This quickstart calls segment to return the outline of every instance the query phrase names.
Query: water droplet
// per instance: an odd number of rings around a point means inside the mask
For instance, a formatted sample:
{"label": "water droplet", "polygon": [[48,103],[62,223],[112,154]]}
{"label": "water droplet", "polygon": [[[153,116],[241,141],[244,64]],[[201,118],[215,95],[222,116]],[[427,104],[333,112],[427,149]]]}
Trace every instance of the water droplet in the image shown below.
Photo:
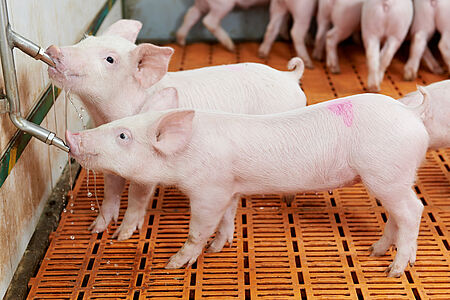
{"label": "water droplet", "polygon": [[333,191],[331,190],[330,190],[327,192],[331,195]]}
{"label": "water droplet", "polygon": [[74,222],[71,222],[71,225],[74,225]]}
{"label": "water droplet", "polygon": [[71,203],[70,206],[73,207],[74,205],[74,203]]}
{"label": "water droplet", "polygon": [[91,201],[91,206],[95,206],[96,205],[92,202]]}
{"label": "water droplet", "polygon": [[112,239],[109,243],[112,245],[113,243]]}
{"label": "water droplet", "polygon": [[110,264],[110,260],[109,259],[106,263],[106,264]]}
{"label": "water droplet", "polygon": [[84,107],[80,107],[80,111],[84,112],[85,111]]}
{"label": "water droplet", "polygon": [[87,197],[90,197],[88,198],[92,197],[93,194],[90,192],[88,192],[87,195]]}
{"label": "water droplet", "polygon": [[76,239],[75,238],[75,236],[71,235],[70,238],[72,240]]}
{"label": "water droplet", "polygon": [[95,210],[95,207],[91,207],[91,210]]}
{"label": "water droplet", "polygon": [[316,195],[318,195],[317,191],[315,194]]}
{"label": "water droplet", "polygon": [[119,276],[120,275],[119,272],[116,272],[116,275]]}
{"label": "water droplet", "polygon": [[63,211],[64,213],[68,211],[64,208]]}
{"label": "water droplet", "polygon": [[114,264],[114,267],[118,267],[118,264]]}
{"label": "water droplet", "polygon": [[70,212],[71,213],[73,214],[74,212],[75,211],[71,209]]}

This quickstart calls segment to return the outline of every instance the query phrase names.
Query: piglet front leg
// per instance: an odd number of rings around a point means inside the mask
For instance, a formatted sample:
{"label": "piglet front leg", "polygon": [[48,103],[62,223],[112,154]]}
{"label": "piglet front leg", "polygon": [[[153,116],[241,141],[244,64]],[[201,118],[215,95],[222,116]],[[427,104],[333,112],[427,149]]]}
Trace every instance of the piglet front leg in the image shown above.
{"label": "piglet front leg", "polygon": [[231,195],[220,188],[208,187],[198,187],[198,192],[194,195],[190,195],[191,216],[189,228],[189,235],[187,240],[181,249],[169,259],[166,269],[173,269],[180,268],[185,265],[188,267],[193,264],[201,253],[209,238],[217,228],[231,202]]}
{"label": "piglet front leg", "polygon": [[105,186],[104,188],[105,192],[104,199],[101,206],[99,210],[99,214],[89,228],[93,233],[97,233],[102,232],[106,229],[111,221],[117,222],[119,213],[120,204],[120,200],[121,194],[125,185],[125,179],[119,176],[110,174],[104,174]]}
{"label": "piglet front leg", "polygon": [[125,240],[130,238],[136,229],[140,230],[143,224],[146,212],[147,207],[149,200],[153,194],[155,186],[151,186],[134,183],[130,183],[129,194],[128,207],[125,213],[124,219],[113,235],[112,238],[118,237],[119,241]]}
{"label": "piglet front leg", "polygon": [[217,253],[222,250],[227,242],[231,248],[233,240],[235,228],[234,219],[235,221],[236,212],[238,204],[239,194],[233,197],[232,201],[226,210],[225,214],[224,214],[217,230],[215,238],[211,242],[208,247],[207,252],[210,253]]}

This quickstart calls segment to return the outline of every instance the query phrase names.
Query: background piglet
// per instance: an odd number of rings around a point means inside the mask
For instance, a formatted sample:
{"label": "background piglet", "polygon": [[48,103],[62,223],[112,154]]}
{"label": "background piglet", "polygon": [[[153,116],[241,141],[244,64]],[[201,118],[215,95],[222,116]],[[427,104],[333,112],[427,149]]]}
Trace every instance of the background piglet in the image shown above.
{"label": "background piglet", "polygon": [[[393,57],[396,52],[405,38],[411,24],[413,16],[413,5],[411,0],[366,0],[363,5],[361,19],[361,24],[362,36],[366,52],[366,56],[368,68],[368,90],[372,92],[376,92],[380,90],[380,86],[387,68],[390,64]],[[380,46],[384,40],[384,44],[380,53]]]}
{"label": "background piglet", "polygon": [[234,228],[234,218],[239,194],[288,193],[334,189],[362,181],[371,193],[381,201],[389,215],[383,235],[372,247],[372,255],[381,256],[394,244],[398,250],[393,262],[389,267],[389,276],[401,276],[408,263],[414,264],[416,258],[417,240],[423,206],[412,189],[417,169],[425,155],[428,144],[428,135],[421,119],[425,105],[410,108],[386,96],[373,94],[362,94],[325,102],[285,113],[257,116],[183,110],[161,112],[153,111],[106,124],[95,129],[75,134],[65,133],[73,157],[88,168],[117,174],[140,184],[154,184],[159,182],[178,186],[190,199],[191,217],[188,238],[183,247],[169,261],[167,268],[177,268],[194,263],[213,233],[217,231],[209,251],[220,251],[227,241],[232,243]]}
{"label": "background piglet", "polygon": [[[428,102],[428,106],[424,114],[424,124],[429,134],[430,140],[429,148],[433,149],[450,147],[450,80],[445,80],[428,85],[426,88],[430,95],[430,101]],[[415,91],[399,99],[399,101],[405,104],[414,106],[420,104],[422,100],[422,97],[419,91]]]}
{"label": "background piglet", "polygon": [[191,29],[198,21],[202,16],[206,14],[202,21],[204,25],[218,40],[226,48],[231,51],[233,51],[235,47],[233,42],[225,30],[221,26],[222,19],[236,6],[246,9],[252,6],[266,4],[271,0],[196,0],[193,6],[189,8],[184,17],[183,23],[176,33],[177,42],[181,45],[185,45],[186,37]]}
{"label": "background piglet", "polygon": [[[179,107],[198,108],[248,114],[262,114],[286,111],[306,105],[306,98],[298,83],[304,69],[301,59],[295,58],[288,63],[292,72],[282,72],[261,64],[247,63],[210,67],[182,72],[167,72],[169,61],[174,49],[167,47],[160,47],[150,44],[141,44],[137,47],[134,42],[142,24],[132,20],[121,20],[112,25],[103,35],[96,37],[90,36],[73,46],[59,48],[53,45],[46,51],[56,63],[56,68],[49,67],[48,72],[52,80],[58,87],[62,87],[79,96],[81,100],[89,112],[96,126],[140,112],[144,106],[148,109],[162,109],[152,106],[152,96],[167,87],[177,87],[179,94]],[[151,188],[131,183],[129,195],[129,207],[121,224],[115,234],[121,240],[129,238],[137,227],[140,227],[151,192]],[[96,233],[106,229],[111,220],[117,221],[119,212],[120,196],[126,181],[117,175],[105,174],[105,195],[99,215],[90,228]]]}
{"label": "background piglet", "polygon": [[412,41],[410,51],[410,55],[404,69],[404,76],[405,80],[415,80],[420,63],[421,57],[429,69],[434,73],[439,74],[443,73],[443,70],[439,64],[434,58],[430,50],[426,45],[435,32],[436,28],[441,34],[441,39],[438,45],[443,58],[450,69],[450,1],[424,0],[414,0],[414,5],[415,11],[414,18],[411,29],[411,33]]}
{"label": "background piglet", "polygon": [[313,64],[310,58],[305,45],[305,39],[310,25],[311,19],[316,9],[316,0],[272,0],[270,4],[270,21],[267,27],[263,42],[259,49],[259,55],[262,57],[267,57],[274,41],[279,34],[282,24],[288,13],[292,14],[293,22],[291,30],[291,35],[297,55],[303,59],[306,67],[313,68]]}
{"label": "background piglet", "polygon": [[[326,45],[326,64],[332,73],[340,73],[340,70],[338,58],[337,47],[340,42],[346,39],[359,29],[362,4],[365,0],[319,0],[319,8],[317,20],[318,24],[318,28],[315,41],[315,48],[313,54],[315,58],[320,60],[322,58],[324,45]],[[333,25],[331,29],[328,29],[330,23]]]}

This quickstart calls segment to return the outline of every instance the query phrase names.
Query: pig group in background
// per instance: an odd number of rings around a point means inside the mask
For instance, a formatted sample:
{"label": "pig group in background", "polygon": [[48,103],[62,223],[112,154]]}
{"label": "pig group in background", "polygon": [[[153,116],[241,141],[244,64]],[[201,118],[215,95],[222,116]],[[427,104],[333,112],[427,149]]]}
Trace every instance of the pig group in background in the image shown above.
{"label": "pig group in background", "polygon": [[439,64],[434,58],[427,44],[437,29],[441,35],[441,39],[438,46],[443,58],[450,70],[450,22],[449,18],[450,14],[450,1],[424,0],[414,0],[414,4],[415,14],[411,29],[411,33],[412,41],[410,51],[410,55],[404,69],[404,80],[415,80],[420,63],[422,58],[431,72],[438,74],[442,74],[443,70]]}
{"label": "pig group in background", "polygon": [[[413,4],[411,0],[366,0],[362,6],[361,25],[362,36],[366,52],[366,57],[368,69],[368,90],[372,92],[378,92],[386,70],[395,54],[405,38],[407,34],[413,18]],[[380,52],[380,47],[384,40],[384,44]]]}
{"label": "pig group in background", "polygon": [[262,57],[267,57],[274,41],[279,34],[282,24],[288,13],[292,14],[293,22],[291,30],[291,36],[297,55],[302,58],[307,68],[313,68],[313,64],[310,58],[305,44],[305,40],[311,21],[313,15],[316,9],[316,0],[272,0],[270,4],[270,21],[267,27],[263,42],[259,49],[259,55]]}
{"label": "pig group in background", "polygon": [[[317,21],[318,25],[315,41],[315,48],[313,54],[314,58],[321,60],[323,56],[324,45],[326,49],[326,64],[332,73],[340,73],[340,70],[338,58],[337,47],[340,42],[346,39],[359,29],[361,14],[361,10],[364,0],[319,0],[319,5]],[[330,24],[332,24],[332,28],[328,30]]]}
{"label": "pig group in background", "polygon": [[[239,195],[244,194],[287,193],[328,190],[350,185],[362,181],[371,193],[381,201],[389,215],[383,235],[371,248],[373,256],[381,256],[394,245],[398,248],[395,258],[389,269],[389,276],[399,277],[409,263],[413,265],[416,259],[417,240],[423,206],[412,189],[416,172],[424,157],[428,146],[428,134],[420,117],[427,105],[429,95],[422,89],[425,99],[421,105],[412,107],[406,106],[387,96],[374,94],[362,94],[324,102],[288,112],[270,115],[256,116],[187,110],[153,111],[112,122],[94,129],[74,134],[67,132],[66,137],[72,155],[85,167],[104,172],[117,174],[132,181],[147,185],[162,183],[176,186],[189,197],[191,212],[189,236],[183,247],[170,259],[167,268],[176,268],[193,264],[215,231],[216,235],[208,251],[219,252],[227,242],[231,243],[234,231],[234,218]],[[175,98],[170,101],[177,107]],[[168,93],[174,98],[177,93]]]}
{"label": "pig group in background", "polygon": [[[430,96],[430,101],[428,102],[428,106],[425,110],[423,120],[430,137],[429,148],[434,149],[450,147],[450,80],[445,80],[428,85],[426,88]],[[422,97],[419,91],[415,91],[399,99],[399,101],[410,106],[418,105],[422,102]]]}
{"label": "pig group in background", "polygon": [[[293,58],[287,66],[292,72],[282,72],[261,64],[247,63],[209,67],[189,71],[167,72],[173,49],[168,47],[160,47],[150,44],[141,44],[137,47],[134,43],[142,24],[132,20],[120,20],[109,27],[103,35],[96,37],[90,36],[73,46],[59,48],[51,45],[47,52],[55,62],[56,68],[49,67],[48,72],[53,83],[79,96],[96,126],[121,118],[137,114],[144,109],[161,109],[161,104],[154,106],[152,97],[155,93],[167,87],[174,87],[178,89],[180,107],[197,108],[247,114],[263,114],[281,112],[305,106],[306,98],[299,85],[299,80],[303,73],[304,67],[300,58]],[[131,182],[129,193],[129,205],[122,223],[115,234],[121,240],[129,238],[137,227],[141,226],[149,198],[152,192],[152,187]],[[125,184],[125,179],[117,175],[105,174],[105,195],[99,215],[90,228],[95,232],[104,231],[112,220],[117,221],[119,212],[120,196]]]}
{"label": "pig group in background", "polygon": [[202,21],[204,25],[218,40],[224,47],[231,51],[234,51],[235,47],[233,42],[225,30],[221,26],[222,19],[237,6],[246,9],[252,6],[265,4],[269,3],[269,0],[195,0],[194,6],[190,7],[184,17],[183,23],[176,33],[177,42],[181,45],[185,45],[186,37],[191,29],[199,20],[202,16],[206,14]]}

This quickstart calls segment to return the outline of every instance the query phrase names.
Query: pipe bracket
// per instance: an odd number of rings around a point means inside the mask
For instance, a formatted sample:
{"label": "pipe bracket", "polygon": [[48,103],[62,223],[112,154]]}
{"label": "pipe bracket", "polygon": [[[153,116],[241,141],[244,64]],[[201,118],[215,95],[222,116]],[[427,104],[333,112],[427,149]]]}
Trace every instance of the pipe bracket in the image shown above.
{"label": "pipe bracket", "polygon": [[10,111],[9,101],[8,100],[5,95],[0,95],[0,114],[9,113]]}

